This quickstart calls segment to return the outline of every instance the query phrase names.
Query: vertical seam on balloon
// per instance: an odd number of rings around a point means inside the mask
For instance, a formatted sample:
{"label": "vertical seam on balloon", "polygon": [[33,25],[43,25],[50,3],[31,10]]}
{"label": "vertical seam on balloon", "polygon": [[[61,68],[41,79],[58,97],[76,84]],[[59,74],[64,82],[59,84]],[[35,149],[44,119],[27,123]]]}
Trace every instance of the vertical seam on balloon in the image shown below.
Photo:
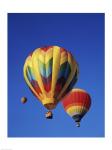
{"label": "vertical seam on balloon", "polygon": [[[83,105],[81,107],[81,114],[83,114],[83,110],[85,109],[83,109],[84,105],[84,101],[86,100],[82,99],[83,103]],[[80,93],[80,98],[82,93],[83,96],[85,94],[83,93],[84,92]],[[86,96],[84,96],[84,97],[85,97]]]}
{"label": "vertical seam on balloon", "polygon": [[53,64],[52,69],[52,77],[51,90],[52,94],[51,92],[52,96],[53,97],[54,97],[55,91],[55,87],[57,80],[59,72],[60,64],[60,56],[61,58],[60,48],[56,46],[54,46],[53,49],[53,62],[52,66]]}
{"label": "vertical seam on balloon", "polygon": [[43,97],[41,101],[46,97],[46,94],[42,80],[42,78],[40,74],[39,64],[39,60],[37,56],[39,56],[40,50],[42,49],[39,49],[35,51],[34,52],[32,56],[32,60],[33,70],[35,77],[42,92],[44,97]]}
{"label": "vertical seam on balloon", "polygon": [[[50,64],[51,63],[50,61],[52,61],[53,58],[53,56],[52,57],[51,56],[49,57],[49,61],[47,61],[47,63],[46,63],[46,59],[48,59],[48,56],[45,54],[46,86],[48,86],[49,83],[50,88],[48,92],[49,94],[51,92],[51,82],[52,82],[52,64]],[[47,51],[47,53],[53,53],[53,51],[51,47],[49,51]],[[49,71],[48,71],[49,69],[51,70],[50,74],[49,74]],[[51,80],[49,80],[49,78],[51,76]],[[47,71],[49,75],[47,75]],[[48,63],[48,66],[47,66]],[[51,69],[50,68],[51,68]],[[49,82],[50,82],[50,83]]]}

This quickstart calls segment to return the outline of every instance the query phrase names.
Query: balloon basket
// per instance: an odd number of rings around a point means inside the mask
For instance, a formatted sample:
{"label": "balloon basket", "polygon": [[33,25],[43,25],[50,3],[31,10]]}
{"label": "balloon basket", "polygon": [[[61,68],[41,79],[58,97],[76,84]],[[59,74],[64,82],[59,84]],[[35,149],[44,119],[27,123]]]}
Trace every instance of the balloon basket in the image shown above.
{"label": "balloon basket", "polygon": [[80,127],[80,122],[76,122],[76,127]]}
{"label": "balloon basket", "polygon": [[48,111],[45,115],[46,119],[52,119],[53,117],[53,115],[51,111]]}

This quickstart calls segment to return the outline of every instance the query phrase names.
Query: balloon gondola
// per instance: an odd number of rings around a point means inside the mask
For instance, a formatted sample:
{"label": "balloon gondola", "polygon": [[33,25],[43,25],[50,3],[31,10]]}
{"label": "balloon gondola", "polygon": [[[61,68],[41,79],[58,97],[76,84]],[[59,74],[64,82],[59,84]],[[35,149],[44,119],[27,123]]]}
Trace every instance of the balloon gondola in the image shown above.
{"label": "balloon gondola", "polygon": [[53,115],[51,111],[48,111],[45,115],[46,119],[53,119]]}

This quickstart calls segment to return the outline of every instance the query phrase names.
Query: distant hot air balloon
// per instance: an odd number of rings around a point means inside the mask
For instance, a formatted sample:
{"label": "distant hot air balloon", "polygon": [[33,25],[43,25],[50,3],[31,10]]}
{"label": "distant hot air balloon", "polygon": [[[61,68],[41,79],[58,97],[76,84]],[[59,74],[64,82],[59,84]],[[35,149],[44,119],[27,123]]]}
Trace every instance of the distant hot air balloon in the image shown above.
{"label": "distant hot air balloon", "polygon": [[24,105],[27,101],[27,98],[26,97],[22,97],[21,100],[21,101]]}
{"label": "distant hot air balloon", "polygon": [[74,119],[77,124],[77,127],[80,127],[80,122],[83,117],[87,112],[89,109],[91,104],[91,100],[90,96],[85,90],[79,89],[73,89],[63,98],[62,103],[62,104],[66,112]]}
{"label": "distant hot air balloon", "polygon": [[78,66],[76,62],[71,53],[66,50],[63,48],[56,46],[49,46],[47,47],[39,48],[33,51],[27,58],[24,65],[24,77],[27,84],[32,92],[43,105],[49,110],[50,110],[54,109],[63,96],[71,89],[76,82],[78,77]]}

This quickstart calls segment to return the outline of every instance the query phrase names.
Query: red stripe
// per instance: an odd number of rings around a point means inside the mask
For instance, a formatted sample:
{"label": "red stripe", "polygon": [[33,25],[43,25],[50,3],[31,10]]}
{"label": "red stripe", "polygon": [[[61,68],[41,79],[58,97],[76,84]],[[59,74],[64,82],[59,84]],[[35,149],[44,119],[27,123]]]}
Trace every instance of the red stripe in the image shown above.
{"label": "red stripe", "polygon": [[51,89],[51,82],[50,82],[46,84],[44,82],[44,88],[46,92],[49,92]]}
{"label": "red stripe", "polygon": [[55,96],[56,98],[59,94],[62,88],[62,85],[59,83],[57,83],[55,89]]}
{"label": "red stripe", "polygon": [[74,92],[70,92],[67,96],[66,95],[62,101],[62,103],[65,109],[68,105],[72,105],[73,103],[73,105],[77,103],[81,103],[80,104],[88,109],[89,109],[91,103],[91,99],[88,93],[83,92],[79,91],[81,92],[76,91],[72,91]]}
{"label": "red stripe", "polygon": [[41,93],[42,93],[39,87],[37,82],[34,80],[32,80],[31,83],[37,94],[38,92],[38,94]]}
{"label": "red stripe", "polygon": [[44,46],[46,47],[42,47],[41,50],[45,51],[45,52],[49,50],[49,49],[53,47],[54,46]]}
{"label": "red stripe", "polygon": [[60,51],[61,53],[65,51],[66,52],[67,52],[64,48],[60,48]]}

